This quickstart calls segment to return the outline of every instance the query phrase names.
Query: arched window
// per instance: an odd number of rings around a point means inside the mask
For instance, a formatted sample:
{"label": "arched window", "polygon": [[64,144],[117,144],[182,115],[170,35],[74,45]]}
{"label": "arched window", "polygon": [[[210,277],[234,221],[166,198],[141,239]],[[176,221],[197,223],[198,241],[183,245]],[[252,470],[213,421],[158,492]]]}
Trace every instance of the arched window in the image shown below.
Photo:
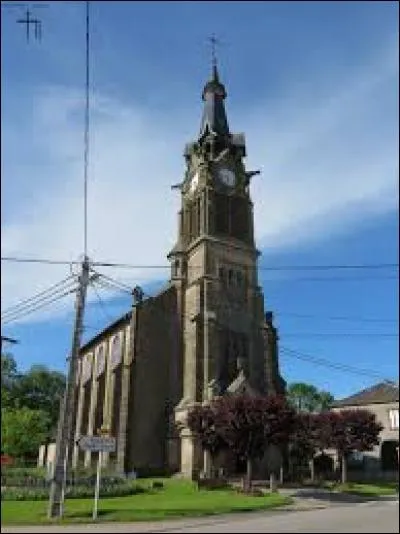
{"label": "arched window", "polygon": [[121,338],[120,334],[117,334],[114,338],[112,342],[111,351],[111,369],[113,370],[120,364],[121,360],[122,349],[121,342]]}
{"label": "arched window", "polygon": [[104,373],[105,367],[105,357],[104,346],[105,345],[101,344],[97,351],[96,360],[96,378],[97,378]]}

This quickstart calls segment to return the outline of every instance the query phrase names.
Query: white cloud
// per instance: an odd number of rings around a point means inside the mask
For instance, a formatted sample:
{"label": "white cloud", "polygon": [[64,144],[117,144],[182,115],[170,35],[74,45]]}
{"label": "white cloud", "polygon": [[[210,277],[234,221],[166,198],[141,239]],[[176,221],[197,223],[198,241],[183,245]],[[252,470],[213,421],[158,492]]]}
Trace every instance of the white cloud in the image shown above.
{"label": "white cloud", "polygon": [[[251,192],[255,203],[256,232],[259,244],[275,249],[326,235],[346,224],[393,209],[397,203],[398,171],[398,64],[390,48],[390,52],[352,75],[352,79],[342,79],[326,93],[321,72],[313,85],[312,96],[294,91],[272,105],[267,102],[259,108],[232,113],[233,101],[229,105],[233,131],[246,131],[249,157],[248,167],[263,167],[263,176],[254,178]],[[95,259],[137,264],[166,264],[165,255],[173,245],[177,228],[178,193],[170,191],[170,185],[180,181],[184,168],[182,152],[188,126],[183,117],[168,110],[162,115],[102,96],[95,98],[91,134],[89,189],[89,255]],[[80,93],[70,89],[53,87],[35,94],[32,125],[13,124],[13,143],[28,144],[34,138],[35,153],[27,151],[24,162],[17,158],[18,146],[13,147],[15,156],[8,154],[2,172],[4,183],[12,176],[16,183],[27,188],[28,195],[21,199],[13,190],[5,201],[12,209],[2,228],[2,255],[75,260],[82,251],[83,201],[82,99]],[[2,263],[2,309],[60,280],[69,268],[52,266]],[[144,270],[136,272],[107,272],[133,280],[153,280],[160,276],[160,270]],[[7,144],[8,124],[4,124],[2,132]],[[198,124],[192,124],[192,132],[196,134]],[[26,318],[38,319],[37,314]],[[26,177],[27,167],[32,173]]]}

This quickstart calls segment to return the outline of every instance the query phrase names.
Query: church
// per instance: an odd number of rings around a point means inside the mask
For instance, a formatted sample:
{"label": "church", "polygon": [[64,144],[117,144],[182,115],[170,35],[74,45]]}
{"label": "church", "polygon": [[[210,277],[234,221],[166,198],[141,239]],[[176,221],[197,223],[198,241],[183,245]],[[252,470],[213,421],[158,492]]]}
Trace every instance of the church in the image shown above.
{"label": "church", "polygon": [[80,450],[76,443],[79,436],[97,434],[102,427],[117,439],[116,453],[103,453],[103,465],[115,465],[119,472],[146,474],[178,474],[189,477],[203,468],[203,455],[186,425],[187,411],[196,403],[206,402],[216,396],[247,392],[268,393],[285,393],[285,383],[279,373],[277,335],[270,312],[265,312],[263,291],[258,284],[257,264],[260,253],[255,246],[253,204],[250,195],[250,180],[257,172],[245,170],[246,145],[244,134],[230,132],[224,101],[227,95],[214,61],[211,75],[202,92],[203,112],[198,136],[184,148],[186,171],[181,183],[175,186],[181,196],[176,244],[167,255],[171,268],[167,288],[149,299],[137,298],[130,311],[99,333],[81,348],[76,386],[74,422],[74,441],[71,445],[73,467],[97,465],[97,453]]}

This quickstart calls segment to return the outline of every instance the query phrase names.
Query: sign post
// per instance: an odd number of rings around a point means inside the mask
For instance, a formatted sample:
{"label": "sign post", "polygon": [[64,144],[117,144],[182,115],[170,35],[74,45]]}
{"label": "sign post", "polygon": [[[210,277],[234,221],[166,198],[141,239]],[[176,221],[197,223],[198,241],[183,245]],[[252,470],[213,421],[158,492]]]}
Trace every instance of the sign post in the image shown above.
{"label": "sign post", "polygon": [[101,469],[102,457],[102,451],[99,451],[98,455],[97,472],[96,480],[95,493],[94,501],[93,514],[93,520],[97,520],[98,505],[100,486]]}
{"label": "sign post", "polygon": [[100,431],[101,436],[83,436],[78,440],[78,444],[81,449],[93,452],[98,452],[98,458],[96,480],[93,513],[93,520],[97,519],[98,511],[98,505],[100,489],[102,459],[102,452],[115,452],[116,448],[116,439],[110,436],[108,429],[102,428]]}

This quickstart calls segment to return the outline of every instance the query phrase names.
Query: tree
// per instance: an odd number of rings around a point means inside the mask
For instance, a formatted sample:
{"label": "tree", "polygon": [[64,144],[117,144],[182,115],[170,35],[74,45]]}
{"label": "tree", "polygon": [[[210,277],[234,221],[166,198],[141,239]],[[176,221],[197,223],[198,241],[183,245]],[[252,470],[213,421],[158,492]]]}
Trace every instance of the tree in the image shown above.
{"label": "tree", "polygon": [[292,465],[299,466],[303,465],[305,463],[309,464],[311,468],[311,479],[314,480],[314,469],[313,460],[316,453],[321,447],[321,438],[319,416],[321,414],[315,414],[303,412],[296,415],[293,431],[290,440],[289,454]]}
{"label": "tree", "polygon": [[9,407],[15,405],[15,386],[18,379],[17,366],[16,362],[14,358],[11,354],[7,353],[1,353],[1,402],[2,408]]}
{"label": "tree", "polygon": [[218,419],[219,414],[218,411],[213,409],[213,407],[208,404],[206,405],[197,405],[189,411],[187,420],[189,429],[199,438],[202,448],[210,454],[212,460],[213,462],[219,452],[227,448],[227,445],[219,431],[220,427]]}
{"label": "tree", "polygon": [[24,459],[36,457],[39,446],[46,441],[49,432],[50,424],[50,420],[48,414],[41,410],[32,410],[26,407],[17,409],[3,408],[1,414],[2,419],[1,424],[1,446],[2,452],[11,456]]}
{"label": "tree", "polygon": [[[188,418],[202,441],[209,447],[214,443],[215,449],[228,448],[240,459],[246,461],[247,470],[243,482],[243,490],[250,490],[252,478],[252,463],[263,456],[268,445],[275,445],[279,446],[286,442],[293,426],[295,413],[283,397],[267,396],[269,397],[259,396],[239,395],[241,396],[225,396],[212,400],[208,408],[202,407],[192,411],[195,415]],[[200,418],[197,414],[201,409],[203,414]],[[198,424],[200,419],[203,424]]]}
{"label": "tree", "polygon": [[319,412],[327,410],[331,408],[334,398],[330,393],[322,390],[318,390],[314,385],[298,382],[300,383],[293,383],[288,386],[287,393],[287,397],[290,404],[299,412]]}
{"label": "tree", "polygon": [[362,452],[372,450],[374,446],[379,444],[379,435],[383,427],[376,419],[375,414],[366,409],[350,409],[330,414],[328,422],[328,428],[325,428],[325,440],[331,446],[336,449],[341,463],[342,468],[341,479],[342,483],[346,483],[347,479],[347,462],[349,454],[354,450]]}
{"label": "tree", "polygon": [[51,428],[56,427],[59,415],[59,411],[60,401],[64,393],[65,387],[65,376],[60,372],[49,370],[46,366],[40,365],[33,365],[28,372],[20,376],[15,387],[15,394],[18,400],[18,405],[29,408],[33,410],[42,410],[48,414]]}

